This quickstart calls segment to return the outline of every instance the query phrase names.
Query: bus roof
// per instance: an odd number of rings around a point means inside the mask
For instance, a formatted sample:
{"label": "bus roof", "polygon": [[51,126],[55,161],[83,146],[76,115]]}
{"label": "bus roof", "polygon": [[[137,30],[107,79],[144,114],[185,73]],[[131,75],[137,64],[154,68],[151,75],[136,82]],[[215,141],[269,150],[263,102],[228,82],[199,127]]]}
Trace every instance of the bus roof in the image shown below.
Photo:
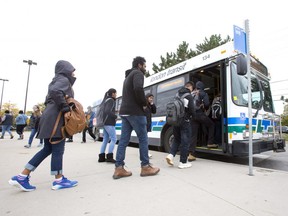
{"label": "bus roof", "polygon": [[146,87],[162,81],[176,76],[187,72],[210,64],[221,60],[227,58],[237,55],[238,53],[234,48],[234,43],[235,42],[231,41],[206,52],[191,58],[187,60],[177,64],[160,72],[159,72],[148,77],[144,80],[144,87]]}

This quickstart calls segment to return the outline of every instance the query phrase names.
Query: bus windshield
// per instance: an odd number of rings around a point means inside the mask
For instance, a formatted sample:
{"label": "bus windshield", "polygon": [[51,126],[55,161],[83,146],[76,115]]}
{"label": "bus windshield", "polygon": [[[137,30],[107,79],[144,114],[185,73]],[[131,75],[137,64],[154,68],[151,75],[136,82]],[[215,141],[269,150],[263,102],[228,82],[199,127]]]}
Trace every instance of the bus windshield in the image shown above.
{"label": "bus windshield", "polygon": [[[261,108],[263,106],[264,110],[267,112],[274,112],[274,109],[269,82],[251,72],[251,82],[252,104],[252,108],[257,109]],[[248,107],[248,80],[247,75],[242,76],[237,74],[236,68],[236,64],[232,62],[231,67],[231,71],[232,91],[233,101],[236,105]]]}

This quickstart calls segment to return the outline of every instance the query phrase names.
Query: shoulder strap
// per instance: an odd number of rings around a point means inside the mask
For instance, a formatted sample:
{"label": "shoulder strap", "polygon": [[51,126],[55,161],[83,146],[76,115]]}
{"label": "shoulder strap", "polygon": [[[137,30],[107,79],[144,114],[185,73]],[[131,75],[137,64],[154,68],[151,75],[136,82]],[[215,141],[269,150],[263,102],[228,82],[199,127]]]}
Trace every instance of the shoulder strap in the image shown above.
{"label": "shoulder strap", "polygon": [[57,127],[59,123],[62,113],[61,110],[58,115],[52,131],[49,141],[51,144],[57,144],[66,138],[65,137],[64,135],[63,138],[61,140],[53,141],[52,140],[52,139],[56,132]]}

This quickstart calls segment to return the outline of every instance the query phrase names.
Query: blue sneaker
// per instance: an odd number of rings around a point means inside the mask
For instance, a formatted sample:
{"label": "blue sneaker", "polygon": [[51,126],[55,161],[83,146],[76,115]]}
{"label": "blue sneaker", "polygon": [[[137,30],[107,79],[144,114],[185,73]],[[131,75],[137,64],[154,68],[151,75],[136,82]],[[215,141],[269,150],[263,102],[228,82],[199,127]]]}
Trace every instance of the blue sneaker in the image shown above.
{"label": "blue sneaker", "polygon": [[25,178],[23,180],[18,178],[18,176],[13,176],[8,182],[10,183],[8,184],[18,187],[24,191],[29,192],[29,191],[33,191],[37,188],[34,186],[30,185],[29,180],[29,176],[28,176]]}
{"label": "blue sneaker", "polygon": [[71,181],[66,178],[65,179],[64,175],[61,181],[62,182],[58,182],[54,181],[53,184],[52,188],[53,190],[57,190],[61,189],[74,187],[78,185],[78,181]]}

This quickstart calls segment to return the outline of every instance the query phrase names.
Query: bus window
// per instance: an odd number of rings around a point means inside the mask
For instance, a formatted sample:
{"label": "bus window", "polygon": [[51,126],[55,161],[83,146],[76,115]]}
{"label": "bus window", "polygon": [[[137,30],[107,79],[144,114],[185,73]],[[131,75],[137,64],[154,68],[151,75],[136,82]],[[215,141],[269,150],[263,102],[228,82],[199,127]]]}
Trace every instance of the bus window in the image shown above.
{"label": "bus window", "polygon": [[[233,98],[232,98],[234,103],[240,106],[248,106],[248,82],[247,75],[243,75],[239,76],[237,73],[236,67],[235,63],[231,63],[231,70],[232,94]],[[261,104],[261,98],[259,85],[257,79],[254,75],[251,74],[251,82],[252,102],[252,108],[257,109],[258,109]]]}
{"label": "bus window", "polygon": [[268,81],[266,81],[262,80],[261,83],[262,88],[264,93],[264,97],[262,98],[264,98],[263,107],[266,112],[270,112],[274,113],[273,101],[272,98],[270,86]]}
{"label": "bus window", "polygon": [[168,82],[164,82],[157,86],[157,101],[155,102],[157,105],[157,114],[162,114],[166,113],[166,105],[176,94],[179,88],[183,87],[185,83],[185,78],[183,77],[179,77],[179,78],[167,81]]}

